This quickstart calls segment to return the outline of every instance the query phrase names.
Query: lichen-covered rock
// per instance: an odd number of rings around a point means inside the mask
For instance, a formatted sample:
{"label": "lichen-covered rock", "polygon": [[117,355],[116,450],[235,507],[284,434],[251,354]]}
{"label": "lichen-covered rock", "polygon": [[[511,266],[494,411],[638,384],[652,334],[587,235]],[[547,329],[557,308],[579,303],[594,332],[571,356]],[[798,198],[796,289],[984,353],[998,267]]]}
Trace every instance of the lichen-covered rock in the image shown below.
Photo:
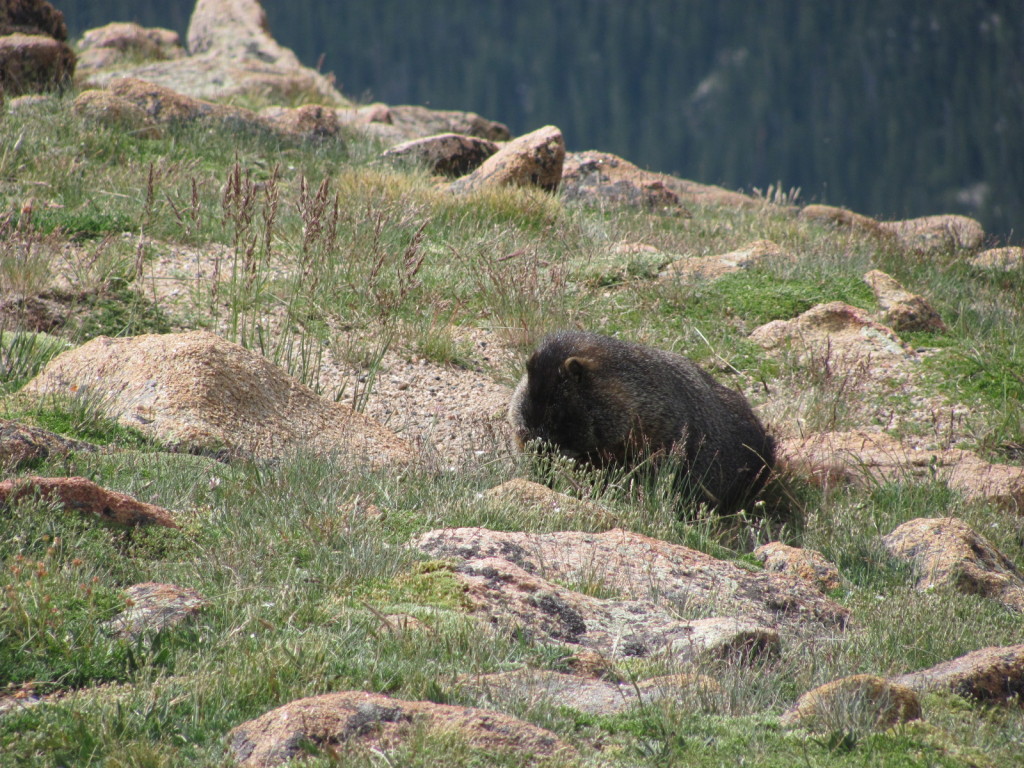
{"label": "lichen-covered rock", "polygon": [[[433,557],[457,560],[456,574],[467,587],[465,595],[490,622],[539,638],[585,647],[615,658],[666,653],[681,660],[744,659],[776,652],[785,633],[827,633],[844,627],[848,612],[809,586],[789,577],[747,570],[697,551],[617,529],[598,534],[570,532],[539,534],[491,531],[480,527],[431,531],[414,539],[410,545]],[[682,610],[703,617],[687,621],[679,619]],[[580,584],[577,591],[564,585]]]}
{"label": "lichen-covered rock", "polygon": [[547,126],[516,138],[490,157],[471,174],[455,181],[449,187],[452,192],[461,194],[487,188],[514,187],[535,187],[551,192],[557,188],[562,176],[562,167],[565,155],[565,143],[561,132],[556,126]]}
{"label": "lichen-covered rock", "polygon": [[887,237],[893,234],[886,230],[881,223],[870,217],[859,214],[844,208],[819,204],[806,205],[800,210],[799,217],[804,220],[826,224],[876,236]]}
{"label": "lichen-covered rock", "polygon": [[195,452],[237,454],[268,458],[306,450],[342,455],[376,464],[406,463],[414,458],[410,447],[393,433],[350,407],[322,398],[259,355],[204,330],[174,334],[154,334],[125,338],[98,337],[53,359],[42,372],[23,388],[22,393],[33,395],[59,395],[93,398],[105,415],[167,443]]}
{"label": "lichen-covered rock", "polygon": [[807,582],[824,593],[838,588],[843,584],[837,567],[826,559],[821,553],[815,550],[792,547],[776,541],[758,547],[752,553],[764,566],[767,571],[793,576]]}
{"label": "lichen-covered rock", "polygon": [[110,81],[106,91],[135,105],[157,122],[164,123],[189,122],[202,119],[217,120],[235,120],[245,123],[251,123],[256,121],[255,115],[250,110],[218,104],[189,96],[165,86],[133,77],[121,77]]}
{"label": "lichen-covered rock", "polygon": [[1024,644],[1003,647],[987,647],[932,667],[892,678],[892,682],[908,687],[918,692],[948,690],[965,697],[981,701],[1000,701],[1024,697]]}
{"label": "lichen-covered rock", "polygon": [[384,160],[414,162],[427,166],[433,173],[456,178],[472,172],[499,150],[499,145],[492,141],[478,137],[451,133],[445,133],[416,139],[401,143],[385,151],[382,156]]}
{"label": "lichen-covered rock", "polygon": [[975,532],[964,522],[956,518],[920,518],[904,523],[882,539],[886,548],[893,556],[912,563],[918,575],[918,590],[947,586],[968,594],[976,594],[991,598],[1016,611],[1024,612],[1024,577],[1014,564],[986,539]]}
{"label": "lichen-covered rock", "polygon": [[798,727],[813,731],[883,730],[897,724],[921,718],[922,714],[919,699],[913,690],[880,677],[860,674],[833,681],[803,694],[792,708],[783,715],[780,721],[784,727]]}
{"label": "lichen-covered rock", "polygon": [[104,625],[113,633],[122,638],[134,639],[148,632],[158,632],[175,626],[197,614],[208,603],[195,589],[179,587],[175,585],[152,582],[147,582],[129,587],[124,591],[128,607]]}
{"label": "lichen-covered rock", "polygon": [[78,73],[86,78],[91,71],[123,65],[135,66],[144,61],[159,61],[183,58],[186,54],[176,31],[160,28],[145,28],[135,22],[115,22],[85,32],[78,43]]}
{"label": "lichen-covered rock", "polygon": [[549,517],[556,515],[561,519],[576,519],[591,526],[611,528],[615,526],[616,520],[614,515],[596,503],[584,501],[553,490],[546,486],[520,478],[516,478],[486,491],[484,497],[489,503],[515,505],[520,510],[528,509],[536,512],[539,517]]}
{"label": "lichen-covered rock", "polygon": [[985,233],[980,223],[969,217],[957,215],[934,215],[900,221],[880,223],[883,229],[895,235],[905,247],[925,253],[955,249],[976,250],[984,243]]}
{"label": "lichen-covered rock", "polygon": [[69,510],[91,515],[105,522],[128,526],[146,525],[151,524],[171,528],[179,528],[170,511],[156,505],[140,501],[126,494],[106,489],[82,477],[60,477],[54,478],[29,476],[12,479],[0,482],[0,504],[9,504],[21,499],[37,497],[49,502],[59,504]]}
{"label": "lichen-covered rock", "polygon": [[269,107],[260,111],[257,116],[264,124],[281,134],[310,139],[322,139],[334,137],[339,133],[340,127],[335,110],[315,104],[308,104],[296,108],[276,107]]}
{"label": "lichen-covered rock", "polygon": [[456,735],[475,749],[518,755],[524,766],[546,758],[549,765],[553,756],[570,757],[575,751],[550,732],[502,713],[476,708],[396,699],[380,694],[357,691],[344,691],[296,700],[236,727],[228,735],[230,750],[238,764],[247,768],[267,768],[285,763],[304,754],[303,744],[332,750],[394,748],[422,729]]}

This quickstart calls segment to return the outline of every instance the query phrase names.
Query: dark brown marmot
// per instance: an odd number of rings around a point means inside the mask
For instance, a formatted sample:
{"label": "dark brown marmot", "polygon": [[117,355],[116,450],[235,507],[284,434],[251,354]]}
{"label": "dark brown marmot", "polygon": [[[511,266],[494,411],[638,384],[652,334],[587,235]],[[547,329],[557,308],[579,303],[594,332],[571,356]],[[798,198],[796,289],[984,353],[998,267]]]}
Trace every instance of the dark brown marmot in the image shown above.
{"label": "dark brown marmot", "polygon": [[520,448],[535,439],[549,443],[565,456],[599,467],[614,465],[629,467],[649,456],[658,464],[670,455],[679,459],[681,483],[699,499],[723,512],[736,511],[762,488],[775,462],[775,444],[742,394],[724,386],[686,357],[590,332],[563,331],[547,336],[526,363],[527,371],[513,394],[508,415]]}

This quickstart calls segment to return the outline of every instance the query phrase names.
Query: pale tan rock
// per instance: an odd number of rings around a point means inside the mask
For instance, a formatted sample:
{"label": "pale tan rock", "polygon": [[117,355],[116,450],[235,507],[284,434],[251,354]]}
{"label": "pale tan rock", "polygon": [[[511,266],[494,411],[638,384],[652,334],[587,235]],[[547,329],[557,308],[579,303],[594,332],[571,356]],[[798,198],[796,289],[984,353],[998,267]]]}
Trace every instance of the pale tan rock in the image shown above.
{"label": "pale tan rock", "polygon": [[882,224],[874,219],[843,208],[828,205],[812,204],[800,209],[799,218],[810,221],[819,222],[868,234],[884,237],[888,237],[892,235]]}
{"label": "pale tan rock", "polygon": [[106,489],[82,477],[63,477],[53,478],[29,476],[0,481],[0,504],[12,503],[20,499],[37,497],[49,502],[60,504],[68,510],[94,516],[102,521],[127,526],[147,525],[151,524],[171,528],[179,528],[171,512],[161,507],[138,500],[126,494]]}
{"label": "pale tan rock", "polygon": [[910,293],[897,281],[889,275],[879,270],[872,270],[864,275],[864,279],[872,289],[883,311],[881,321],[897,332],[914,331],[940,332],[945,331],[946,327],[939,314],[922,296]]}
{"label": "pale tan rock", "polygon": [[147,582],[128,587],[125,591],[128,608],[105,624],[106,628],[119,637],[134,639],[148,632],[158,632],[173,627],[194,616],[207,605],[207,601],[194,589],[154,582]]}
{"label": "pale tan rock", "polygon": [[881,730],[922,717],[921,707],[916,693],[911,689],[876,676],[860,674],[833,681],[803,694],[792,708],[781,717],[780,722],[785,727],[798,727],[814,731],[841,731],[866,729]]}
{"label": "pale tan rock", "polygon": [[599,526],[614,527],[617,521],[616,516],[596,503],[583,501],[553,490],[546,486],[519,477],[485,491],[484,498],[492,503],[513,504],[521,508],[529,508],[536,511],[538,515],[557,515],[561,518],[577,518],[581,521]]}
{"label": "pale tan rock", "polygon": [[895,557],[912,563],[918,575],[917,588],[921,590],[947,586],[967,594],[976,594],[991,598],[1016,611],[1024,612],[1024,577],[1014,564],[986,539],[975,532],[964,522],[956,518],[920,518],[904,523],[882,539],[887,550]]}
{"label": "pale tan rock", "polygon": [[335,110],[319,105],[309,104],[294,108],[278,107],[266,107],[256,115],[261,122],[279,133],[307,139],[322,139],[335,137],[339,133],[340,127]]}
{"label": "pale tan rock", "polygon": [[738,249],[724,254],[702,257],[688,257],[671,262],[658,277],[663,280],[686,279],[714,280],[724,275],[752,268],[768,261],[796,262],[794,257],[772,241],[762,239],[754,241]]}
{"label": "pale tan rock", "polygon": [[895,235],[905,247],[926,253],[954,249],[976,250],[984,243],[985,233],[980,223],[969,217],[957,215],[934,215],[894,222],[885,222],[881,224],[883,229]]}
{"label": "pale tan rock", "polygon": [[846,363],[856,360],[869,360],[877,365],[884,362],[907,363],[916,359],[912,350],[889,328],[874,321],[866,311],[838,301],[813,307],[792,320],[775,320],[757,328],[750,335],[751,339],[769,351],[791,347],[805,355],[820,357],[826,353],[835,359],[844,358]]}
{"label": "pale tan rock", "polygon": [[495,752],[520,754],[524,766],[546,758],[545,765],[551,765],[553,757],[571,758],[575,751],[550,732],[502,713],[470,707],[446,705],[423,701],[406,701],[379,694],[356,691],[344,691],[296,700],[236,727],[228,735],[229,748],[239,765],[249,768],[276,766],[301,756],[303,742],[343,751],[347,748],[378,749],[385,745],[392,748],[410,737],[420,728],[456,734],[474,748]]}
{"label": "pale tan rock", "polygon": [[565,143],[561,132],[556,126],[546,126],[514,139],[489,158],[471,174],[453,182],[449,188],[452,192],[461,194],[488,188],[513,187],[536,187],[549,191],[556,190],[562,176],[562,167],[565,154]]}
{"label": "pale tan rock", "polygon": [[778,453],[793,470],[811,473],[828,467],[835,477],[874,483],[940,480],[970,499],[983,499],[991,503],[1010,508],[1024,509],[1024,467],[989,463],[969,451],[957,449],[937,450],[914,450],[883,433],[859,430],[826,432],[781,440]]}
{"label": "pale tan rock", "polygon": [[908,687],[918,692],[948,690],[965,697],[982,701],[1000,701],[1024,697],[1024,644],[1003,647],[987,647],[932,667],[892,678],[892,682]]}
{"label": "pale tan rock", "polygon": [[[844,626],[848,612],[809,586],[788,577],[751,571],[687,548],[616,529],[598,534],[567,532],[536,534],[491,531],[480,527],[431,531],[415,538],[410,545],[435,558],[455,559],[457,576],[467,586],[466,597],[477,606],[478,613],[500,627],[526,632],[530,636],[588,648],[612,658],[668,653],[679,659],[748,658],[775,652],[784,632],[830,632]],[[702,617],[691,621],[679,620],[680,605]]]}
{"label": "pale tan rock", "polygon": [[74,74],[76,60],[73,52],[65,42],[46,35],[14,33],[0,37],[0,91],[9,97],[24,94],[58,89],[69,85]]}
{"label": "pale tan rock", "polygon": [[404,142],[389,149],[383,153],[382,158],[389,161],[410,161],[425,165],[434,173],[452,177],[459,177],[473,171],[499,150],[499,145],[495,142],[477,137],[451,133],[445,133]]}
{"label": "pale tan rock", "polygon": [[131,77],[121,77],[110,81],[107,90],[112,95],[133,104],[159,123],[172,123],[189,122],[197,120],[236,120],[249,123],[256,122],[255,114],[249,110],[218,104],[189,96],[158,84]]}
{"label": "pale tan rock", "polygon": [[1011,271],[1019,268],[1024,262],[1024,247],[1016,246],[991,249],[982,252],[970,260],[971,266],[981,270],[992,270]]}
{"label": "pale tan rock", "polygon": [[758,547],[752,553],[764,566],[767,571],[793,576],[806,582],[826,593],[842,586],[842,580],[837,567],[816,550],[793,547],[776,541]]}
{"label": "pale tan rock", "polygon": [[72,105],[72,113],[85,120],[132,133],[142,138],[159,138],[162,134],[155,120],[141,107],[127,99],[105,90],[92,89],[81,92]]}
{"label": "pale tan rock", "polygon": [[762,204],[753,197],[714,186],[701,184],[669,175],[646,171],[616,155],[594,151],[567,154],[564,164],[561,191],[564,201],[596,205],[628,205],[655,210],[673,210],[689,204],[730,207],[755,207]]}
{"label": "pale tan rock", "polygon": [[406,463],[413,458],[412,449],[393,433],[347,406],[323,398],[258,355],[203,330],[184,333],[117,338],[100,337],[54,358],[22,391],[27,394],[89,397],[109,417],[161,440],[193,451],[222,452],[268,458],[305,450],[342,455],[376,464]]}

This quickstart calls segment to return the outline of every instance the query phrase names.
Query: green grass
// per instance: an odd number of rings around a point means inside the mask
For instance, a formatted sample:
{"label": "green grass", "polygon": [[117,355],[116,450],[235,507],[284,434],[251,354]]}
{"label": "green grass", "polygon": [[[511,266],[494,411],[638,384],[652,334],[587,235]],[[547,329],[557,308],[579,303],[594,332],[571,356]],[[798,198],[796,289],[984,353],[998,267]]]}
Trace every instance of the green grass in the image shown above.
{"label": "green grass", "polygon": [[[423,560],[404,545],[416,534],[449,525],[542,532],[589,526],[568,513],[543,513],[481,500],[480,493],[513,477],[528,476],[603,506],[626,528],[751,566],[749,551],[772,538],[819,550],[841,570],[845,585],[833,595],[854,617],[843,637],[785,643],[777,658],[753,665],[708,665],[722,692],[598,718],[547,703],[509,702],[508,711],[554,732],[581,751],[583,765],[1019,766],[1024,723],[1018,707],[979,707],[951,696],[924,697],[925,722],[874,734],[856,726],[820,734],[782,730],[777,719],[805,690],[845,675],[907,673],[988,645],[1020,643],[1023,619],[989,600],[942,590],[919,594],[911,568],[888,557],[879,538],[913,517],[960,516],[1018,564],[1024,562],[1021,518],[982,502],[969,502],[939,483],[912,480],[825,491],[796,482],[777,517],[719,518],[681,505],[669,486],[523,458],[441,470],[370,471],[321,456],[296,455],[273,462],[231,462],[164,452],[158,443],[105,417],[98,403],[48,400],[29,404],[15,396],[0,414],[106,447],[112,452],[55,458],[9,474],[76,475],[172,509],[182,529],[121,530],[30,500],[0,509],[0,689],[70,694],[40,706],[0,715],[0,765],[218,766],[226,763],[225,735],[233,726],[297,698],[351,688],[474,706],[460,677],[521,667],[564,670],[566,652],[520,634],[481,630],[449,564]],[[0,215],[0,282],[4,295],[38,296],[58,268],[65,278],[69,320],[50,336],[27,333],[8,318],[0,336],[0,393],[10,396],[64,348],[99,335],[124,336],[183,328],[216,328],[318,389],[326,354],[369,372],[355,400],[364,405],[388,351],[477,371],[480,359],[462,332],[483,327],[522,354],[546,331],[573,325],[617,334],[690,355],[757,402],[780,392],[800,405],[799,419],[816,429],[856,427],[880,401],[906,413],[920,394],[966,408],[964,442],[993,459],[1020,464],[1024,442],[1021,334],[1024,281],[1020,274],[976,275],[955,252],[934,262],[858,235],[807,223],[775,209],[692,209],[689,219],[625,209],[578,210],[545,193],[509,189],[453,198],[419,169],[395,170],[375,162],[381,146],[357,133],[309,146],[262,130],[183,125],[151,140],[79,123],[61,97],[0,120]],[[930,348],[914,391],[866,383],[856,370],[769,356],[746,337],[754,327],[837,299],[871,311],[878,307],[861,275],[877,266],[933,301],[949,328],[945,333],[907,335],[914,348]],[[147,580],[196,588],[208,603],[190,622],[138,641],[117,640],[102,625],[123,607],[123,588]],[[650,243],[663,254],[712,255],[771,238],[796,258],[703,284],[655,280],[664,255],[619,254],[616,243]],[[153,300],[155,265],[174,248],[206,249],[222,281],[190,281],[173,311]],[[422,734],[389,757],[395,765],[514,765],[517,758],[485,754],[445,737]],[[623,662],[627,675],[678,673],[669,659]],[[607,584],[584,575],[571,585],[593,596],[614,597]],[[502,363],[487,373],[511,385],[522,371]],[[18,220],[23,202],[35,198],[31,223]],[[380,764],[378,757],[356,750],[353,764]],[[911,423],[902,433],[927,432],[928,424]],[[306,764],[334,764],[324,753]]]}

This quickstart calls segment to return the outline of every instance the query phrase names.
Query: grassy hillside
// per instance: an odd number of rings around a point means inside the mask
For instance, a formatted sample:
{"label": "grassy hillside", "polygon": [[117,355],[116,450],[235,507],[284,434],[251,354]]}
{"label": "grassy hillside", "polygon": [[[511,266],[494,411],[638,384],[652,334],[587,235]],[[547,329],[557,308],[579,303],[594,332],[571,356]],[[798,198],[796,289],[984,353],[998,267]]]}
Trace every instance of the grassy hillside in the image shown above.
{"label": "grassy hillside", "polygon": [[[422,170],[382,165],[377,144],[355,132],[318,144],[283,139],[260,128],[183,126],[150,140],[78,121],[68,99],[52,98],[0,118],[0,288],[6,326],[0,343],[0,392],[13,394],[57,352],[93,337],[207,328],[259,352],[329,398],[349,396],[326,371],[341,366],[363,377],[357,408],[372,400],[386,352],[479,373],[510,386],[521,373],[516,361],[548,330],[571,326],[612,333],[690,355],[760,406],[771,400],[777,428],[838,429],[870,425],[880,400],[900,415],[895,436],[972,449],[993,461],[1019,464],[1024,456],[1024,272],[973,272],[961,252],[921,255],[797,218],[782,208],[692,208],[686,216],[569,207],[545,193],[515,189],[452,197]],[[441,464],[379,473],[311,454],[274,462],[218,461],[162,451],[152,440],[105,420],[88,400],[31,402],[8,396],[0,415],[117,449],[38,462],[12,474],[79,475],[177,511],[184,530],[117,530],[30,500],[0,510],[0,690],[67,694],[41,705],[0,715],[0,766],[216,766],[228,764],[225,735],[231,728],[295,698],[353,688],[445,703],[475,704],[459,677],[520,667],[565,670],[564,652],[523,637],[481,635],[447,569],[432,566],[402,546],[415,534],[443,526],[484,526],[504,530],[558,531],[568,520],[478,503],[481,491],[537,469],[493,446],[453,471]],[[776,719],[802,692],[843,675],[911,672],[983,647],[1022,642],[1024,617],[979,596],[915,590],[912,571],[887,555],[878,538],[913,517],[960,516],[1018,565],[1024,564],[1024,518],[982,502],[969,502],[939,483],[907,482],[822,490],[794,481],[787,518],[720,520],[677,507],[667,492],[637,492],[566,471],[553,481],[562,490],[601,500],[632,530],[747,563],[751,548],[774,538],[819,550],[842,571],[847,585],[832,596],[852,611],[851,626],[828,653],[791,644],[769,663],[709,666],[724,692],[697,702],[662,703],[603,718],[547,705],[512,711],[579,748],[581,765],[1007,766],[1024,764],[1024,713],[1019,706],[976,706],[948,693],[924,697],[925,721],[880,733],[852,724],[825,735],[782,731]],[[770,357],[746,337],[757,326],[835,299],[876,310],[863,273],[882,269],[932,301],[949,327],[946,333],[910,336],[911,345],[933,349],[906,391],[876,391],[848,371]],[[197,621],[134,641],[114,639],[101,625],[124,608],[123,588],[147,580],[191,586],[209,601]],[[704,283],[655,280],[665,256],[722,254],[761,237],[773,240],[797,259]],[[516,765],[443,740],[430,739],[386,757],[367,752],[347,756],[357,765]],[[28,336],[12,325],[18,298],[38,297],[52,336]],[[482,327],[509,353],[484,360],[468,334]],[[624,663],[626,677],[673,672],[669,660]],[[382,616],[411,613],[425,629],[396,632]],[[652,244],[660,253],[616,250],[622,242]],[[337,764],[326,752],[309,760],[311,767]]]}

